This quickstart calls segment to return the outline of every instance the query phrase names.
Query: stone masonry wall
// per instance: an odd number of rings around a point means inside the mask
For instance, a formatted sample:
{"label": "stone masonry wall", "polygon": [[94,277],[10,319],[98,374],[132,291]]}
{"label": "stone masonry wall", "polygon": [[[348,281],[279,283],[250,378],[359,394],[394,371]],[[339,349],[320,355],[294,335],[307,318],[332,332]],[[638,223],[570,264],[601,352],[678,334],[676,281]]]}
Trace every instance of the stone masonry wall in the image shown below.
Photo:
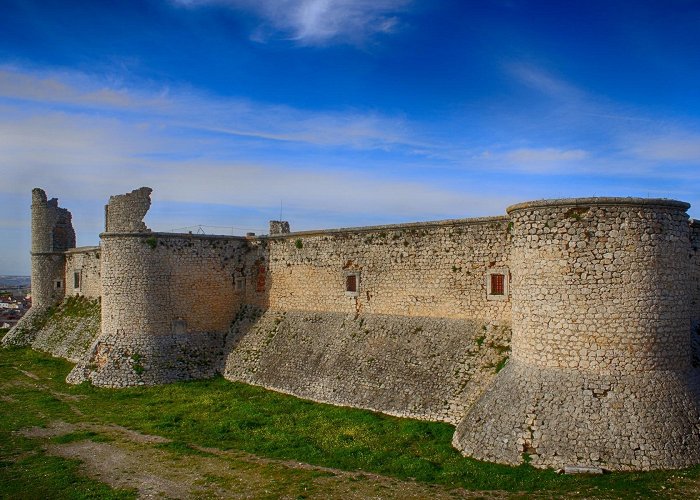
{"label": "stone masonry wall", "polygon": [[514,225],[512,246],[513,328],[511,362],[498,376],[494,386],[471,408],[455,433],[454,444],[466,454],[481,459],[518,464],[527,453],[535,466],[587,465],[622,470],[688,466],[700,462],[700,421],[698,379],[690,364],[690,301],[691,278],[689,226],[685,203],[665,200],[603,198],[560,200],[527,203],[508,208]]}
{"label": "stone masonry wall", "polygon": [[[235,323],[224,376],[318,401],[366,408],[397,415],[456,423],[507,360],[510,338],[510,302],[507,295],[488,300],[485,280],[488,270],[502,270],[507,276],[509,229],[507,218],[490,218],[284,234],[268,238],[268,269],[261,265],[256,285],[268,287],[269,309],[258,319]],[[346,276],[356,275],[356,292],[346,292]]]}
{"label": "stone masonry wall", "polygon": [[58,200],[55,198],[48,200],[45,192],[39,188],[34,188],[32,192],[32,204],[31,208],[32,218],[32,252],[37,253],[57,252],[76,247],[75,233],[72,226],[72,215],[67,209],[58,207]]}
{"label": "stone masonry wall", "polygon": [[688,259],[689,246],[688,217],[677,205],[579,205],[549,206],[545,209],[515,210],[511,212],[514,224],[513,259],[517,264],[513,273],[514,326],[513,359],[540,366],[615,372],[624,372],[687,368],[689,359],[687,340],[689,315],[688,291],[690,287]]}
{"label": "stone masonry wall", "polygon": [[[437,317],[466,319],[484,322],[510,323],[510,300],[487,300],[486,286],[486,272],[491,269],[507,269],[509,261],[508,251],[509,229],[508,219],[503,217],[489,218],[299,233],[270,237],[269,244],[270,289],[269,304],[272,309]],[[359,272],[357,294],[346,294],[346,275]]]}
{"label": "stone masonry wall", "polygon": [[[66,295],[81,295],[85,297],[95,299],[102,295],[100,247],[83,247],[72,250],[66,252],[65,279]],[[76,273],[78,273],[78,287],[76,287]]]}
{"label": "stone masonry wall", "polygon": [[331,312],[285,311],[245,308],[232,328],[227,349],[229,353],[224,374],[227,379],[242,381],[316,401],[369,409],[399,416],[456,423],[507,361],[511,330],[505,325],[482,324],[472,320],[370,314],[359,315]]}
{"label": "stone masonry wall", "polygon": [[[96,384],[116,387],[141,383],[157,383],[215,373],[223,358],[223,340],[245,297],[246,290],[235,290],[237,274],[245,274],[248,256],[254,254],[244,238],[220,236],[180,235],[162,233],[140,234],[106,234],[102,235],[101,257],[102,299],[102,334],[88,356],[78,366],[69,380],[77,382],[89,377]],[[140,368],[134,371],[134,358]]]}
{"label": "stone masonry wall", "polygon": [[691,312],[692,334],[692,363],[694,367],[700,368],[700,221],[692,221],[690,228],[690,243],[691,281]]}
{"label": "stone masonry wall", "polygon": [[108,204],[105,208],[105,232],[122,232],[127,233],[150,232],[143,221],[145,215],[149,209],[151,204],[150,195],[153,189],[146,187],[142,187],[129,193],[120,195],[111,196]]}

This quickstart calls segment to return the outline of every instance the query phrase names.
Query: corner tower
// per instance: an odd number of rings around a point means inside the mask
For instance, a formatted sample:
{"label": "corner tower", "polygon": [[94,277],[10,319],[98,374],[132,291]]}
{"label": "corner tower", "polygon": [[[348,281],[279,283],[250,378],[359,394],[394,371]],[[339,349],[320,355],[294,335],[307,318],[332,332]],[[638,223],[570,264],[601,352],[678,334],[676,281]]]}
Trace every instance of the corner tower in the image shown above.
{"label": "corner tower", "polygon": [[700,462],[700,418],[698,378],[691,366],[691,273],[688,204],[672,200],[627,198],[589,198],[529,202],[508,207],[513,226],[511,255],[513,336],[511,361],[465,417],[455,432],[453,444],[465,454],[480,459],[516,465],[528,457],[536,467],[561,467],[567,465],[595,466],[614,470],[630,470],[686,467]]}
{"label": "corner tower", "polygon": [[45,192],[38,187],[32,190],[31,220],[32,218],[31,241],[32,274],[31,279],[33,307],[40,308],[49,307],[61,301],[65,294],[65,258],[64,251],[75,247],[75,233],[72,226],[72,215],[66,208],[59,208],[57,198],[48,200]]}

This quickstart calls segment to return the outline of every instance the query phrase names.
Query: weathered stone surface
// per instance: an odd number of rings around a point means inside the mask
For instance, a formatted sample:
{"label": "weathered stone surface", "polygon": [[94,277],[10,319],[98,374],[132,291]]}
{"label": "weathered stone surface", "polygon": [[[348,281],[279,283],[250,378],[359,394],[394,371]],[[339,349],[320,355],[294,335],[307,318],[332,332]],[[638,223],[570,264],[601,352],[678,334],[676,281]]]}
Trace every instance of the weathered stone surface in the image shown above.
{"label": "weathered stone surface", "polygon": [[492,386],[469,411],[455,433],[454,444],[465,454],[487,460],[515,464],[528,454],[535,466],[559,467],[569,464],[623,470],[682,467],[700,462],[700,422],[698,378],[690,363],[691,284],[690,243],[687,204],[663,200],[593,199],[552,201],[519,205],[509,209],[514,226],[511,251],[513,302],[512,361]]}
{"label": "weathered stone surface", "polygon": [[269,234],[272,235],[282,234],[286,234],[290,233],[290,226],[288,221],[269,221]]}
{"label": "weathered stone surface", "polygon": [[220,363],[224,355],[225,336],[220,333],[150,335],[129,332],[122,336],[102,335],[92,344],[83,358],[70,373],[66,382],[78,384],[88,380],[97,386],[117,388],[130,386],[162,384],[182,380],[209,378],[220,372]]}
{"label": "weathered stone surface", "polygon": [[231,380],[238,380],[317,401],[369,409],[400,416],[456,423],[506,361],[509,350],[510,329],[507,325],[478,323],[470,320],[365,314],[358,316],[340,313],[268,310],[264,312],[246,307],[232,327],[224,376]]}
{"label": "weathered stone surface", "polygon": [[142,220],[149,209],[151,203],[150,196],[152,189],[148,187],[142,187],[126,194],[111,196],[109,202],[105,207],[105,232],[142,233],[150,231]]}
{"label": "weathered stone surface", "polygon": [[[102,293],[101,266],[101,253],[99,247],[82,247],[67,251],[65,254],[66,261],[65,268],[66,283],[65,290],[66,295],[78,295],[93,299],[101,297]],[[78,278],[76,281],[76,273]]]}
{"label": "weathered stone surface", "polygon": [[61,357],[75,363],[82,359],[89,347],[98,336],[100,332],[100,307],[97,300],[92,300],[81,297],[70,297],[60,304],[51,308],[40,309],[32,308],[14,330],[3,339],[3,345],[30,346],[37,350],[49,353],[54,356]]}
{"label": "weathered stone surface", "polygon": [[[38,189],[33,194],[33,282],[38,299],[29,314],[3,341],[85,346],[79,324],[69,334],[43,329],[40,315],[69,294],[101,299],[101,332],[67,379],[115,388],[206,377],[222,372],[225,376],[315,400],[425,419],[459,423],[453,442],[462,452],[485,460],[517,464],[527,455],[537,467],[574,467],[630,470],[682,467],[700,462],[699,360],[700,344],[700,224],[688,222],[686,203],[667,200],[604,198],[536,201],[510,207],[509,216],[291,233],[284,221],[271,221],[269,237],[241,237],[151,233],[142,221],[150,203],[150,187],[110,199],[100,248],[71,249],[70,215]],[[75,359],[78,350],[60,348],[57,354]]]}

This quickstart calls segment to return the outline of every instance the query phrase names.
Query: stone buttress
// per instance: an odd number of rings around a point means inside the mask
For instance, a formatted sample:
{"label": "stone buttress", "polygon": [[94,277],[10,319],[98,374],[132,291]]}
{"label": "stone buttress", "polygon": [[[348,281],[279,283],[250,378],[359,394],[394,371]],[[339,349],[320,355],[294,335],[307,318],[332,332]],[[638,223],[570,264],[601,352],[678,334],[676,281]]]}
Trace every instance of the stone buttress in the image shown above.
{"label": "stone buttress", "polygon": [[641,470],[686,467],[700,462],[700,410],[698,406],[698,380],[691,366],[690,324],[691,320],[691,275],[689,226],[686,203],[662,199],[592,198],[532,202],[512,206],[507,210],[512,219],[512,356],[507,366],[459,424],[452,443],[465,454],[483,460],[514,464],[529,460],[536,467],[593,466],[613,470]]}

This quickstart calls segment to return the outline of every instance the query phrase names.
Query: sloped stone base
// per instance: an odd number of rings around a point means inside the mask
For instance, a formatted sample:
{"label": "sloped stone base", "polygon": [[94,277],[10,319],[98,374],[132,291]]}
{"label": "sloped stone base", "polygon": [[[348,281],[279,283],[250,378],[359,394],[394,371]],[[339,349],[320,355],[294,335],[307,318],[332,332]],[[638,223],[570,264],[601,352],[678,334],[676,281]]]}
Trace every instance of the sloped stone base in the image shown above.
{"label": "sloped stone base", "polygon": [[568,465],[591,466],[612,470],[642,470],[680,468],[700,463],[700,381],[696,372],[664,371],[637,373],[626,375],[604,375],[555,369],[542,369],[511,362],[460,422],[453,438],[453,445],[465,455],[484,460],[514,465],[530,458],[532,466],[560,468]]}
{"label": "sloped stone base", "polygon": [[100,311],[98,302],[83,298],[71,297],[60,304],[50,308],[32,307],[7,335],[2,340],[2,346],[30,346],[35,349],[76,363],[83,357],[90,346],[99,335],[100,329]]}
{"label": "sloped stone base", "polygon": [[339,313],[300,311],[257,311],[247,308],[232,327],[231,342],[224,375],[227,379],[249,383],[315,401],[367,409],[398,416],[456,423],[494,377],[507,358],[509,350],[510,328],[506,325],[489,325],[469,320],[446,319],[368,314],[356,316]]}
{"label": "sloped stone base", "polygon": [[225,334],[213,333],[160,335],[132,335],[114,338],[101,335],[91,347],[86,355],[70,373],[67,378],[68,383],[78,384],[88,380],[97,386],[114,388],[141,385],[155,385],[184,380],[209,378],[219,374],[224,354]]}

